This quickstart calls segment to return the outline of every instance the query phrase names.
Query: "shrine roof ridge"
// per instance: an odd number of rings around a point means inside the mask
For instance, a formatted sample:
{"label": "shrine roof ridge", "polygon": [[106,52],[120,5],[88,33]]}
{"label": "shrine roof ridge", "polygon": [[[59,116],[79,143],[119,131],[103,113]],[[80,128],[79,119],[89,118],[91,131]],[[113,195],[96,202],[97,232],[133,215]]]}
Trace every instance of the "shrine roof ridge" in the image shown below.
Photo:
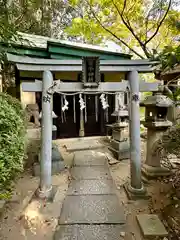
{"label": "shrine roof ridge", "polygon": [[129,58],[131,58],[132,55],[123,53],[117,49],[115,50],[111,48],[95,45],[78,42],[75,42],[67,40],[57,39],[55,38],[38,35],[30,34],[19,32],[18,33],[20,37],[20,40],[12,41],[16,43],[15,44],[27,47],[33,48],[48,49],[49,45],[52,44],[50,45],[64,46],[72,48],[83,49],[91,51],[94,51],[108,53],[116,55],[120,55]]}

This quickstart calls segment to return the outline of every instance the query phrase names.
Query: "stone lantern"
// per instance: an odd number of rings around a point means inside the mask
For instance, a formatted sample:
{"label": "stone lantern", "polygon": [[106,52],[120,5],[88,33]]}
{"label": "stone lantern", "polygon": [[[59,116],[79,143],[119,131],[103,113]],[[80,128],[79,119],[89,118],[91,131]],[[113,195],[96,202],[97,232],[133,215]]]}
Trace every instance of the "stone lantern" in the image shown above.
{"label": "stone lantern", "polygon": [[143,166],[142,171],[145,176],[150,178],[164,176],[169,175],[169,171],[165,167],[161,166],[161,150],[160,141],[161,137],[166,130],[170,127],[172,126],[172,122],[168,121],[167,117],[168,109],[173,103],[173,101],[168,97],[159,92],[153,94],[152,96],[148,96],[140,105],[145,107],[145,120],[143,124],[147,129],[147,145],[146,160],[144,165]]}
{"label": "stone lantern", "polygon": [[115,103],[115,111],[111,115],[116,117],[116,123],[113,124],[112,129],[112,135],[111,144],[110,148],[113,153],[118,160],[128,159],[130,156],[130,152],[129,154],[130,149],[128,137],[128,121],[127,123],[128,117],[128,111],[125,105],[124,104],[124,93],[120,93],[116,96]]}

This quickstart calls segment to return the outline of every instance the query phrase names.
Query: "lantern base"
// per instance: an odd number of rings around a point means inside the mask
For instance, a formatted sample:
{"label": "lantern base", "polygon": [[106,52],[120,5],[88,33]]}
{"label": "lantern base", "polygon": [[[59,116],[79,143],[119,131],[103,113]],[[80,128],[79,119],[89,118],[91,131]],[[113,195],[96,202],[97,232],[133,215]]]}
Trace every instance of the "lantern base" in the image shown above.
{"label": "lantern base", "polygon": [[[52,154],[51,171],[52,175],[54,175],[59,173],[63,170],[65,169],[65,165],[63,159],[63,158],[56,145],[57,144],[52,143]],[[39,162],[34,164],[33,169],[33,175],[36,176],[40,176],[40,153],[39,155]]]}
{"label": "lantern base", "polygon": [[113,139],[113,141],[112,139],[109,147],[109,150],[114,154],[115,158],[119,160],[128,159],[130,158],[130,148],[129,141],[124,141],[120,142]]}
{"label": "lantern base", "polygon": [[148,179],[156,179],[154,178],[169,176],[171,173],[172,172],[168,169],[164,167],[160,166],[155,167],[147,165],[148,164],[144,164],[142,168],[142,174]]}

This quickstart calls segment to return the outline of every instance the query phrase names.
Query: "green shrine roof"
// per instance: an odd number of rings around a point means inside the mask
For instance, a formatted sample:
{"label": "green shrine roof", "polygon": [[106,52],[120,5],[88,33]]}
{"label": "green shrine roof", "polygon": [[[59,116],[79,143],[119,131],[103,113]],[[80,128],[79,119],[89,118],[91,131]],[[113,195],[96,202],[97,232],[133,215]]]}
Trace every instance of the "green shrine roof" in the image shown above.
{"label": "green shrine roof", "polygon": [[20,55],[24,55],[39,58],[45,58],[56,59],[65,60],[63,59],[69,60],[69,59],[73,60],[80,59],[84,56],[99,56],[101,60],[116,60],[131,59],[131,55],[121,53],[119,50],[107,48],[108,47],[97,46],[88,44],[73,42],[65,40],[60,40],[52,38],[42,36],[23,33],[19,33],[20,37],[13,46],[13,48],[8,48],[8,52],[14,53]]}

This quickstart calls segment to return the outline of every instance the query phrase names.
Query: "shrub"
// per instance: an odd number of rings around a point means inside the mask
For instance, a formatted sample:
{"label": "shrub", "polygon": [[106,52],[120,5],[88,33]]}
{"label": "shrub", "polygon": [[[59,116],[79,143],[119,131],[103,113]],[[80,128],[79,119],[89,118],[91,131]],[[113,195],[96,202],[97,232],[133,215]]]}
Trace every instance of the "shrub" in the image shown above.
{"label": "shrub", "polygon": [[18,175],[23,169],[24,150],[25,146],[25,135],[26,131],[25,122],[25,114],[20,102],[16,99],[4,93],[0,93],[0,199],[8,196],[11,191],[12,185],[13,182]]}

